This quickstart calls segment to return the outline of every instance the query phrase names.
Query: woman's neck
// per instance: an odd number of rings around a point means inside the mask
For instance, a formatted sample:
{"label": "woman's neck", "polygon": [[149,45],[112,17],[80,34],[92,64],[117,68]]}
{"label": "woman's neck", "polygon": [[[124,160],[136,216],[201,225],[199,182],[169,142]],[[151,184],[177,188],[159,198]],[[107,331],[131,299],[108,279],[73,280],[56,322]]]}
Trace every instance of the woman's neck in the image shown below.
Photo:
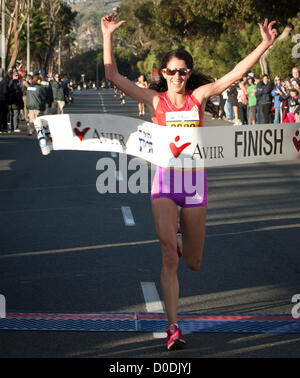
{"label": "woman's neck", "polygon": [[169,99],[174,107],[179,108],[180,108],[184,105],[186,98],[187,92],[186,89],[184,93],[178,93],[171,91],[167,91],[167,94]]}

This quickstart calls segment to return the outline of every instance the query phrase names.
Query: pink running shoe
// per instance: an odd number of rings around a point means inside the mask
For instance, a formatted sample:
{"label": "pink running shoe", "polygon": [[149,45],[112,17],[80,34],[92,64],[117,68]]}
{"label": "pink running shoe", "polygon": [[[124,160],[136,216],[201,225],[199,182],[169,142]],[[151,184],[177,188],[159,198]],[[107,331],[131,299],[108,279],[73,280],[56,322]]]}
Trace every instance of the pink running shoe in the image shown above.
{"label": "pink running shoe", "polygon": [[185,344],[185,342],[182,338],[181,335],[181,331],[177,324],[176,323],[172,323],[166,330],[167,334],[167,348],[172,351],[178,349],[182,349]]}

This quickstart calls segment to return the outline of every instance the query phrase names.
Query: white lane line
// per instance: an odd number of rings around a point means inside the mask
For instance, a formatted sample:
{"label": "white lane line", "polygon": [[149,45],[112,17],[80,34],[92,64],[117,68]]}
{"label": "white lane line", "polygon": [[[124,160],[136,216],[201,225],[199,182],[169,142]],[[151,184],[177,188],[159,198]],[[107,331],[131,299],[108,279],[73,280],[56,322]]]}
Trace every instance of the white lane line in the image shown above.
{"label": "white lane line", "polygon": [[100,102],[102,110],[104,113],[107,113],[107,110],[104,103],[103,97],[101,93],[99,93],[100,98]]}
{"label": "white lane line", "polygon": [[17,257],[26,256],[31,256],[51,254],[70,253],[86,251],[92,251],[98,249],[116,248],[123,247],[133,246],[144,245],[159,243],[158,238],[153,240],[149,240],[130,242],[125,242],[109,244],[105,244],[86,246],[69,248],[59,249],[47,250],[27,252],[12,253],[8,254],[0,255],[0,259]]}
{"label": "white lane line", "polygon": [[135,223],[131,209],[129,206],[122,206],[121,209],[125,225],[128,226],[135,226]]}
{"label": "white lane line", "polygon": [[[154,282],[141,282],[141,286],[143,294],[145,301],[147,312],[158,313],[162,313],[164,312],[162,303],[159,296],[156,286]],[[154,332],[153,335],[154,338],[164,338],[166,337],[166,333],[164,332]]]}
{"label": "white lane line", "polygon": [[0,189],[0,192],[4,192],[21,191],[31,191],[46,190],[50,190],[50,191],[58,189],[65,189],[76,188],[93,187],[96,185],[93,183],[91,184],[86,184],[70,185],[52,186],[39,187],[17,188],[12,188]]}

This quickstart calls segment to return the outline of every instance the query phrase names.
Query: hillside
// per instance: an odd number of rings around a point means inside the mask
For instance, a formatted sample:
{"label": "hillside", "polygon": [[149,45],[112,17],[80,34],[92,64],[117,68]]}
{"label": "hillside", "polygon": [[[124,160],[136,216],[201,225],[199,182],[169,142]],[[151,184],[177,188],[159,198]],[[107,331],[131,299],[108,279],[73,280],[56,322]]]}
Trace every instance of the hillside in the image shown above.
{"label": "hillside", "polygon": [[66,2],[68,2],[71,7],[73,11],[77,11],[76,23],[74,32],[75,44],[77,50],[85,51],[87,50],[94,49],[98,43],[99,27],[100,18],[104,15],[112,11],[121,1],[95,0],[70,0]]}

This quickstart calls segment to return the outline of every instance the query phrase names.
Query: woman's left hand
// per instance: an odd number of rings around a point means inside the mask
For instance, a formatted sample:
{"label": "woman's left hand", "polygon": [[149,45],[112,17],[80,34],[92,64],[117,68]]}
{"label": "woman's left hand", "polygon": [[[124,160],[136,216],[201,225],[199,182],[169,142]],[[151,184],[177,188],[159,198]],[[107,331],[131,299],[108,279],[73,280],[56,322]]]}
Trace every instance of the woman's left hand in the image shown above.
{"label": "woman's left hand", "polygon": [[278,34],[277,30],[274,27],[273,29],[273,25],[277,22],[275,21],[273,21],[268,24],[268,19],[266,18],[263,25],[261,23],[257,24],[259,25],[261,34],[264,43],[265,42],[269,44],[267,45],[271,46],[273,43],[275,39]]}

